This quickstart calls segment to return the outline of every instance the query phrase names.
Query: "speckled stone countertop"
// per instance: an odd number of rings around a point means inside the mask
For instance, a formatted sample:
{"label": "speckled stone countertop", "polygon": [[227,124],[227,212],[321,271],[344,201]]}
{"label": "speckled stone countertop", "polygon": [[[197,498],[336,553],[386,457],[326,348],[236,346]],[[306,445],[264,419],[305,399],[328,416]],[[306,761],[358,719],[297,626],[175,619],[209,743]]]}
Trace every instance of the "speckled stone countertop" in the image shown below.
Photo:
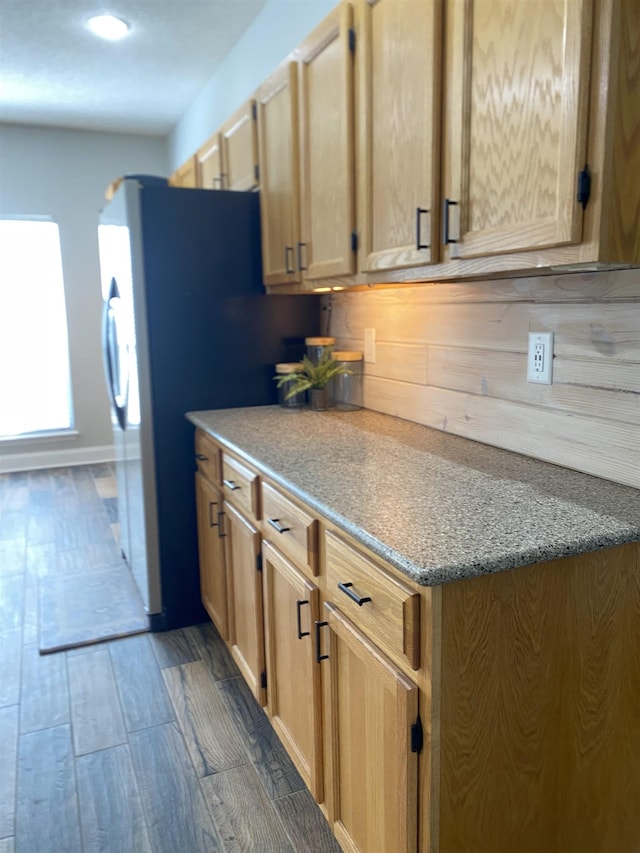
{"label": "speckled stone countertop", "polygon": [[273,479],[419,584],[429,586],[640,540],[640,491],[371,411],[339,412],[286,411],[275,406],[188,413],[188,419],[264,470]]}

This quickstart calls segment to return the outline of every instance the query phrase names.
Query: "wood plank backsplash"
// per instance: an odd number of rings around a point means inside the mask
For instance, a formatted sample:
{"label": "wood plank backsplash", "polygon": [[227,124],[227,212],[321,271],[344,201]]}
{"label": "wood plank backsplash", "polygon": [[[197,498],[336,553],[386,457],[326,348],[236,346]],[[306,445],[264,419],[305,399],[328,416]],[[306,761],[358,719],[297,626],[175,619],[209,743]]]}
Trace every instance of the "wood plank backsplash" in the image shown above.
{"label": "wood plank backsplash", "polygon": [[[325,298],[327,333],[336,336],[338,348],[363,349],[364,328],[376,329],[376,364],[365,364],[364,403],[366,407],[509,450],[640,488],[640,270],[617,271],[466,283],[441,283],[337,292]],[[550,331],[554,333],[553,385],[535,386],[526,382],[526,356],[529,331]]]}

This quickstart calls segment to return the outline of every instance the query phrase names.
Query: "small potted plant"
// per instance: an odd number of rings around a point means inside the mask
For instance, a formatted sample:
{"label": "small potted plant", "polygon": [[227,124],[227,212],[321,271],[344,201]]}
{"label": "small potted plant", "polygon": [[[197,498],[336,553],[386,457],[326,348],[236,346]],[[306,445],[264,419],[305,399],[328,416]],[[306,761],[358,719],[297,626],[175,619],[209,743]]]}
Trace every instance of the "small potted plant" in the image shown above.
{"label": "small potted plant", "polygon": [[274,378],[279,388],[283,385],[289,386],[285,399],[288,399],[299,393],[309,390],[310,394],[311,409],[315,411],[325,411],[328,407],[327,386],[331,379],[339,374],[350,373],[344,366],[339,364],[333,359],[331,348],[325,349],[317,363],[313,363],[308,357],[304,356],[297,371],[276,376]]}

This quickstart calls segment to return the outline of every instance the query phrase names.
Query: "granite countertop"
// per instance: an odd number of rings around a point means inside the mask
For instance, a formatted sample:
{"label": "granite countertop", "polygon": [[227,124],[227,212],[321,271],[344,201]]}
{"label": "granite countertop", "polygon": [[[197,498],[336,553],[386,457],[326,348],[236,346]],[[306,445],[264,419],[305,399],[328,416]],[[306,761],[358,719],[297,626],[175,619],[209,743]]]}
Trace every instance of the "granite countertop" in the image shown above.
{"label": "granite countertop", "polygon": [[367,410],[352,412],[289,411],[276,407],[250,408],[189,412],[188,419],[264,470],[270,477],[419,584],[430,586],[640,540],[640,490],[614,483]]}

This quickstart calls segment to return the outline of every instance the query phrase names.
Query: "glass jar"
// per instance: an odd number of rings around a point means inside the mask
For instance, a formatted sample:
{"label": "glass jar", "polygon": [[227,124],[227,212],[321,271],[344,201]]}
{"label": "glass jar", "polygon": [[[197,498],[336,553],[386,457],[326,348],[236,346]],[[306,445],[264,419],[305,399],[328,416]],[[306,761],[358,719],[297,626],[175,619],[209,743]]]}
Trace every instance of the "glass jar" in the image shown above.
{"label": "glass jar", "polygon": [[333,353],[333,360],[350,372],[336,375],[330,382],[330,397],[331,403],[337,410],[350,411],[362,408],[363,402],[363,353],[355,351],[340,351]]}
{"label": "glass jar", "polygon": [[[299,392],[286,399],[290,389],[290,383],[283,383],[278,389],[278,402],[280,406],[286,409],[298,409],[302,407],[306,404],[306,391]],[[299,371],[302,366],[300,362],[294,362],[292,363],[280,363],[275,365],[276,376],[291,374]]]}
{"label": "glass jar", "polygon": [[335,337],[305,337],[306,353],[307,357],[313,364],[317,364],[323,354],[324,350],[335,345]]}

